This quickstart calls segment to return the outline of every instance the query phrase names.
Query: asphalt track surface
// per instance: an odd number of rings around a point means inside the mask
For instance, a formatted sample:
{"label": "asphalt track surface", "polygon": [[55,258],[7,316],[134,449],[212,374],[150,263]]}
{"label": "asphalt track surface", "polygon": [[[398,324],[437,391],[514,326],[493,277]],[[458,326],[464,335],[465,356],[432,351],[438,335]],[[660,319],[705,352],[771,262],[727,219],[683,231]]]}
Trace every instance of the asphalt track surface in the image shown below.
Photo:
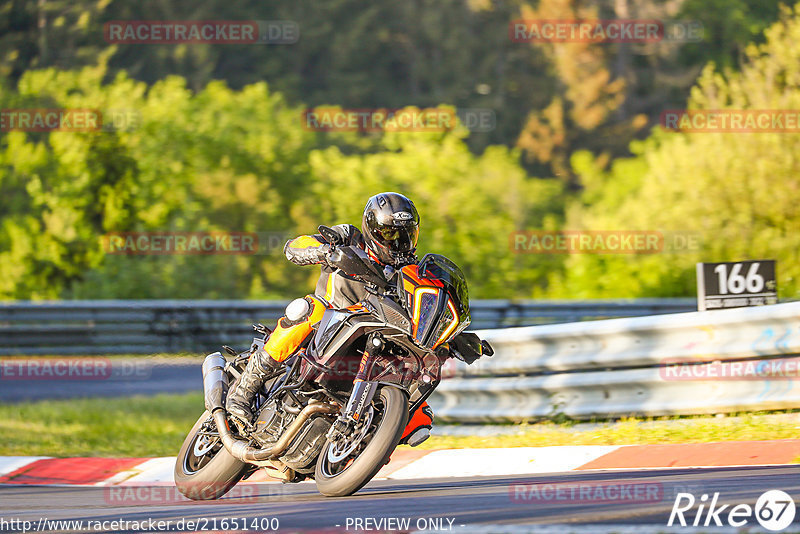
{"label": "asphalt track surface", "polygon": [[[161,493],[146,492],[120,505],[120,487],[0,486],[0,518],[28,520],[35,526],[44,518],[48,521],[63,519],[90,521],[172,521],[173,528],[182,519],[199,521],[192,530],[212,530],[216,518],[216,530],[221,530],[221,519],[244,521],[278,519],[281,532],[346,532],[387,531],[370,522],[370,530],[355,528],[355,520],[360,518],[409,520],[413,532],[430,518],[441,518],[442,529],[427,529],[431,532],[492,533],[547,532],[689,532],[698,530],[665,528],[677,492],[687,492],[696,495],[720,493],[718,505],[746,503],[753,507],[759,495],[770,489],[783,489],[797,500],[800,496],[800,467],[795,466],[624,471],[573,472],[533,476],[460,478],[374,481],[354,496],[343,498],[325,498],[318,494],[311,483],[287,485],[269,484],[252,485],[248,491],[233,489],[233,495],[214,502],[167,501]],[[540,500],[520,497],[524,492],[517,493],[520,483],[522,488],[541,487],[545,484],[560,484],[564,488],[577,485],[608,488],[612,485],[637,484],[663,488],[657,499],[593,501],[589,499]],[[800,517],[796,517],[786,532],[800,532]],[[704,532],[737,531],[713,526],[700,530]],[[751,517],[748,531],[763,531]],[[686,514],[691,522],[697,508]],[[720,516],[724,523],[730,507]]]}

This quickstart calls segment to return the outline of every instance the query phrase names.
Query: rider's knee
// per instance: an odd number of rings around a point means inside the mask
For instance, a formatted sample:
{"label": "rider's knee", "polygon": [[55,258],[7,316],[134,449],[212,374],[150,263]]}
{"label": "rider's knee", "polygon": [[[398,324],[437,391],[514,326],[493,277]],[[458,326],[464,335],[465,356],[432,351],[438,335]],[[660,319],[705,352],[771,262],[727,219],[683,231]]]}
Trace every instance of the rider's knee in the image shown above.
{"label": "rider's knee", "polygon": [[290,323],[281,326],[289,327],[304,321],[309,317],[313,307],[307,296],[303,298],[299,298],[294,300],[286,307],[284,315],[285,323]]}
{"label": "rider's knee", "polygon": [[325,308],[324,304],[311,295],[293,300],[286,308],[284,317],[279,322],[281,327],[288,328],[306,322],[313,324],[319,320]]}
{"label": "rider's knee", "polygon": [[320,320],[325,310],[324,304],[312,296],[306,297],[294,300],[287,306],[284,317],[279,320],[278,326],[268,339],[263,349],[274,359],[280,362],[289,357],[312,331],[312,325]]}

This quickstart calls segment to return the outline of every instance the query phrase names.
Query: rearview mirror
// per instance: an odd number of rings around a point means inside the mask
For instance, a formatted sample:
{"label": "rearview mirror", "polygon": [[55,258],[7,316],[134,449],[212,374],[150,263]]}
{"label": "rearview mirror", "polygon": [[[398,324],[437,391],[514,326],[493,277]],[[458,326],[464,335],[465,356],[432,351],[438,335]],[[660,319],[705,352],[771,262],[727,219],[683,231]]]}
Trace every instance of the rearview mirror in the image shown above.
{"label": "rearview mirror", "polygon": [[319,232],[328,243],[336,245],[343,244],[341,236],[331,228],[324,225],[319,225],[318,228]]}

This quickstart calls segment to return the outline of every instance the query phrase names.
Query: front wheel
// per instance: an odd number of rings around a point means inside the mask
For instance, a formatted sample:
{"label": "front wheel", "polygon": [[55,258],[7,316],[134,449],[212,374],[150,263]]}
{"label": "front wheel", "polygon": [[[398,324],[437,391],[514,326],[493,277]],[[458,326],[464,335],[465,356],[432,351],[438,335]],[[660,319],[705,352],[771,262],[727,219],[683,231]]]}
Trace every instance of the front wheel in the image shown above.
{"label": "front wheel", "polygon": [[396,387],[384,386],[366,411],[362,419],[349,435],[340,437],[335,441],[327,441],[321,452],[316,465],[315,476],[316,485],[321,494],[328,496],[345,496],[353,494],[369,482],[386,463],[400,440],[408,419],[408,403],[405,393]]}
{"label": "front wheel", "polygon": [[174,480],[179,491],[191,500],[211,500],[219,498],[232,488],[242,477],[249,466],[232,456],[224,447],[220,439],[210,412],[206,411],[198,420],[187,436],[178,454],[174,472]]}

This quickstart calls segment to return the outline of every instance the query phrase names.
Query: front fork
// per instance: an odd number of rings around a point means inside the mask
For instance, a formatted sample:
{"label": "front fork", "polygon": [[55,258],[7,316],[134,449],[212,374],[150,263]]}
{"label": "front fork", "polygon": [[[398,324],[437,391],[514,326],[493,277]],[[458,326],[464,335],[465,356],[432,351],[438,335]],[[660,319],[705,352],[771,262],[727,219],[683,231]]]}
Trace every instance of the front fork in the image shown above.
{"label": "front fork", "polygon": [[353,383],[353,389],[344,410],[332,427],[328,437],[334,436],[338,433],[343,434],[348,433],[362,418],[367,409],[371,405],[378,388],[378,382],[366,380],[375,359],[384,345],[381,335],[373,333],[368,337],[366,347],[363,353],[359,368]]}

